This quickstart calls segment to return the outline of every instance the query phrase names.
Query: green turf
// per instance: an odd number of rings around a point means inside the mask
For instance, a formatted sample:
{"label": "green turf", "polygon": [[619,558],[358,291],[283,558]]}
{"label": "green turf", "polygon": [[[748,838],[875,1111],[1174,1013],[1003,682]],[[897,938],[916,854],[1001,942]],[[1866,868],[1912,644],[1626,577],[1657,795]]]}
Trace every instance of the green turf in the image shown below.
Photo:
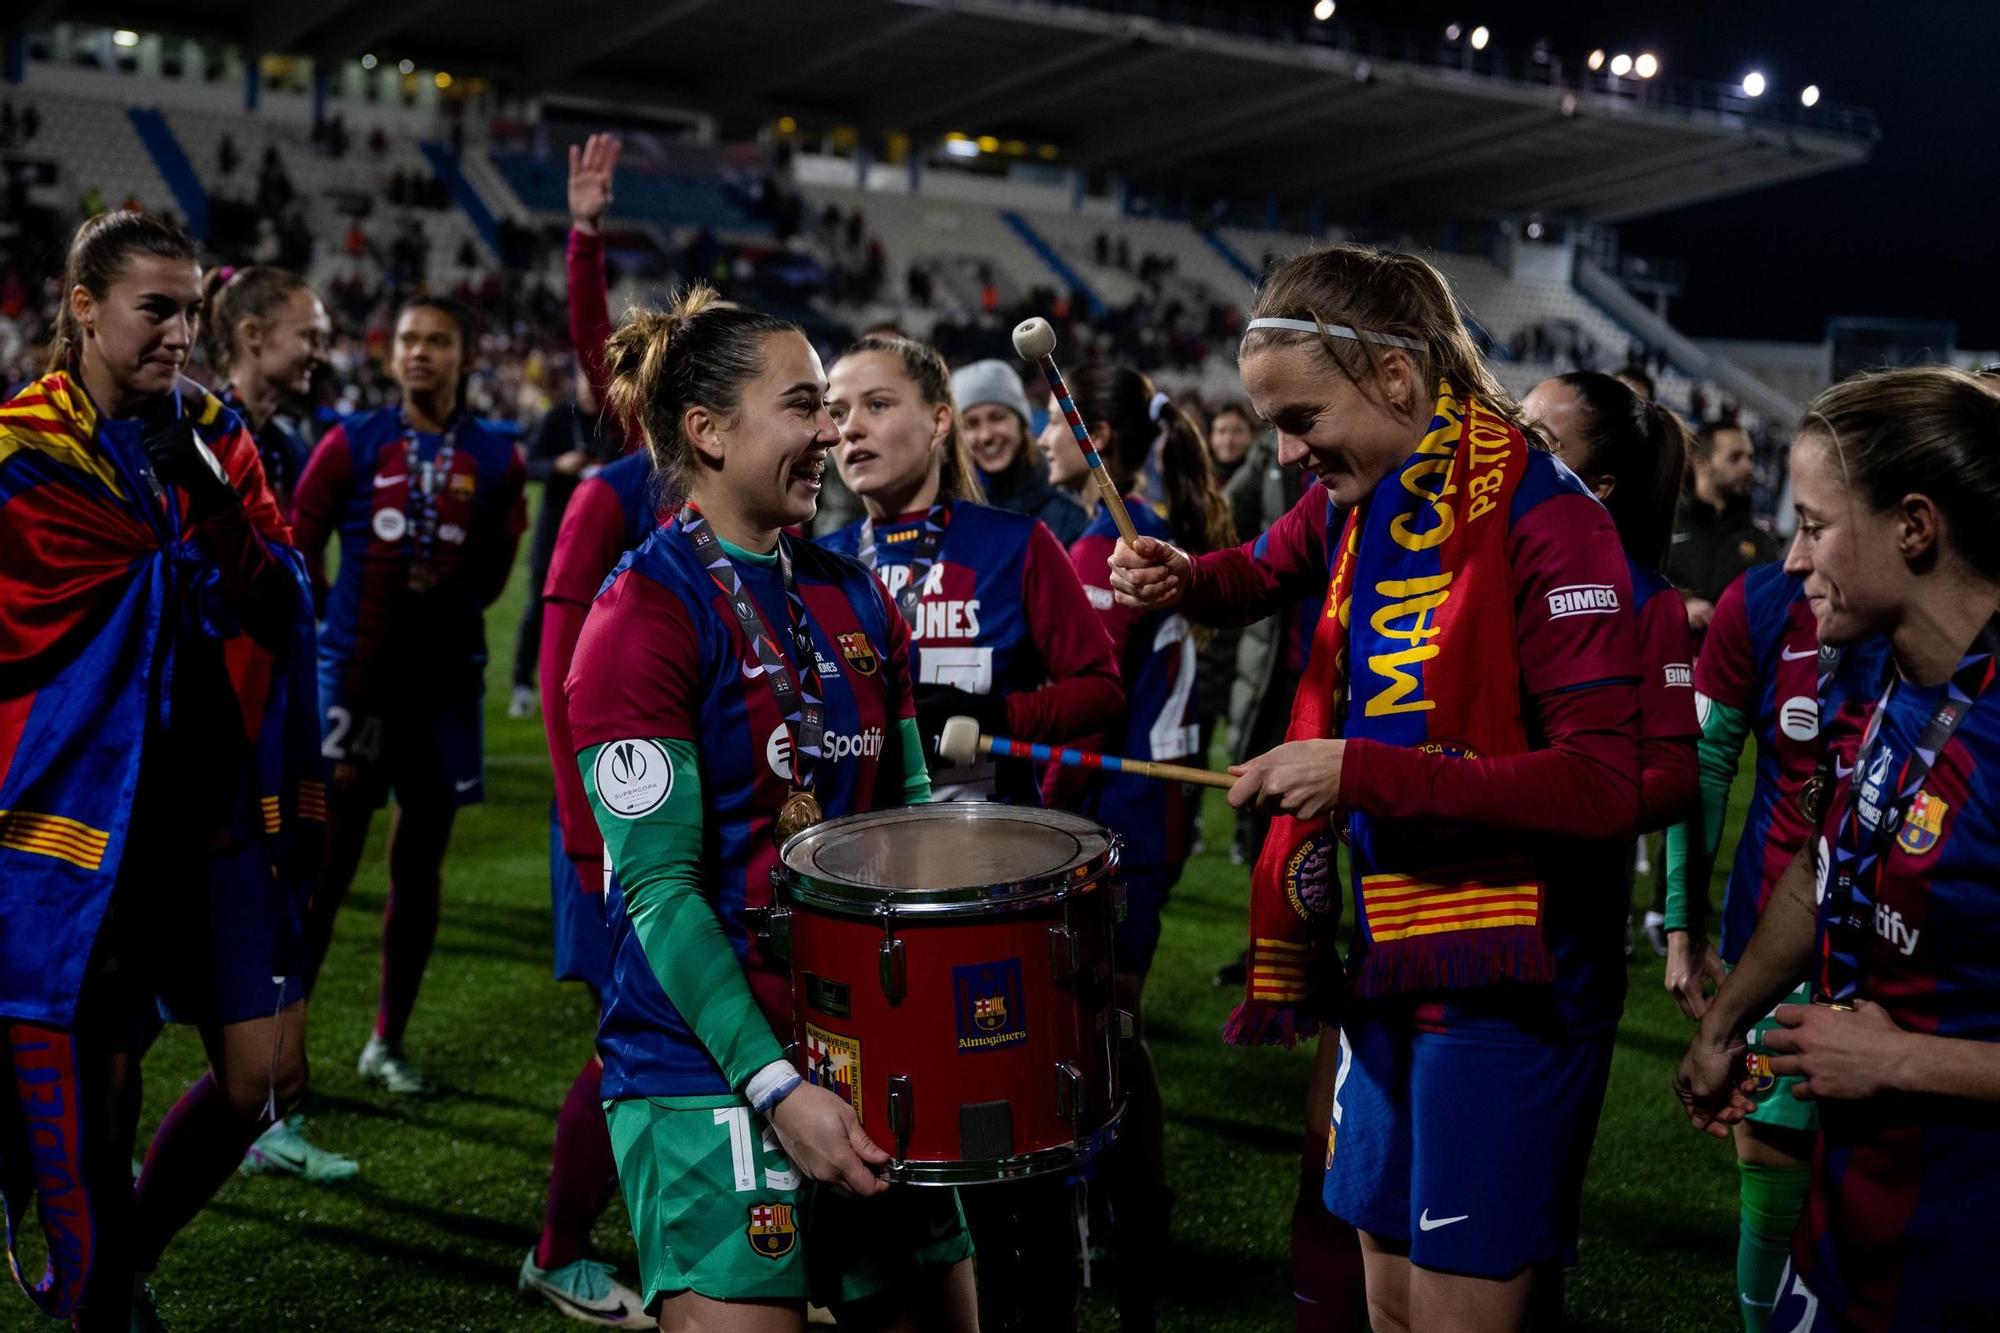
{"label": "green turf", "polygon": [[[583,988],[551,980],[547,838],[549,780],[540,723],[504,717],[512,643],[526,580],[518,576],[489,618],[495,661],[489,673],[487,804],[462,812],[447,863],[442,933],[408,1037],[409,1054],[446,1089],[434,1102],[403,1102],[360,1084],[353,1064],[372,1022],[384,881],[382,821],[344,912],[311,1015],[312,1139],[362,1160],[362,1176],[342,1186],[316,1187],[281,1178],[233,1178],[169,1249],[155,1281],[162,1313],[177,1333],[231,1330],[563,1330],[577,1325],[515,1295],[515,1271],[538,1233],[555,1113],[591,1043],[592,1011]],[[1210,985],[1210,972],[1242,947],[1247,874],[1228,862],[1230,812],[1214,797],[1205,806],[1206,845],[1176,889],[1148,996],[1148,1024],[1167,1102],[1169,1181],[1178,1193],[1173,1252],[1156,1256],[1164,1330],[1289,1330],[1288,1238],[1308,1053],[1224,1048],[1216,1035],[1235,997]],[[1567,1296],[1575,1327],[1596,1330],[1713,1330],[1734,1327],[1735,1175],[1727,1147],[1689,1131],[1668,1086],[1690,1028],[1661,990],[1661,964],[1647,954],[1636,963],[1584,1205],[1582,1265],[1571,1274]],[[171,1028],[147,1060],[143,1138],[203,1066],[193,1032]],[[595,1233],[599,1250],[629,1275],[633,1250],[622,1205],[615,1203]],[[0,1330],[47,1328],[18,1293],[0,1293]],[[1116,1329],[1109,1302],[1091,1297],[1085,1327]]]}

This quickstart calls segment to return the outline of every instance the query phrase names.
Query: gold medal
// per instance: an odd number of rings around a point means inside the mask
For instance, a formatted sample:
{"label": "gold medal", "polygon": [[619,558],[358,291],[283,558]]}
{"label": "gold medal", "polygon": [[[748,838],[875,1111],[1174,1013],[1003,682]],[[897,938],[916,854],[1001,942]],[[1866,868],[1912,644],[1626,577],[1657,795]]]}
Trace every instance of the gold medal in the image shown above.
{"label": "gold medal", "polygon": [[1815,827],[1821,822],[1826,808],[1828,782],[1824,771],[1816,771],[1801,787],[1798,797],[1798,808]]}
{"label": "gold medal", "polygon": [[824,817],[816,798],[808,791],[794,791],[786,799],[780,808],[776,821],[777,842],[782,846],[799,833],[821,822]]}
{"label": "gold medal", "polygon": [[424,563],[413,563],[409,568],[408,585],[411,592],[426,593],[432,590],[435,585],[435,573],[429,565]]}

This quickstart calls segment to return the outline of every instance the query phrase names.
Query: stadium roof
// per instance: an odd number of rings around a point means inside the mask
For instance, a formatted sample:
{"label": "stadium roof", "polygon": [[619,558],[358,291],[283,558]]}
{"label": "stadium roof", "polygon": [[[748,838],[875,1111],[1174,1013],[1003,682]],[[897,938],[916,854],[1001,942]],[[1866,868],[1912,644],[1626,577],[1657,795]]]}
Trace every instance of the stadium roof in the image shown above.
{"label": "stadium roof", "polygon": [[611,0],[580,7],[523,0],[40,0],[30,19],[107,22],[227,41],[252,50],[348,57],[367,51],[487,77],[503,88],[697,109],[735,119],[795,115],[803,121],[909,132],[918,142],[950,130],[1060,144],[1066,163],[1126,177],[1135,187],[1194,197],[1317,199],[1342,220],[1398,222],[1535,214],[1620,222],[1865,161],[1877,136],[1872,114],[1851,108],[1760,105],[1710,84],[1556,76],[1550,68],[1381,41],[1330,27],[1326,44],[1200,29],[1073,4],[983,0]]}

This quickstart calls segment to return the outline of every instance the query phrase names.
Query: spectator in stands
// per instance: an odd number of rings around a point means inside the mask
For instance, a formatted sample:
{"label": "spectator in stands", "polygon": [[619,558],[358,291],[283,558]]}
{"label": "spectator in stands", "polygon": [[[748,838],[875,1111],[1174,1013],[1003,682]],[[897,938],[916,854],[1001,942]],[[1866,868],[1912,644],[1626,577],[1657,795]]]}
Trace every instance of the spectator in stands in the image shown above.
{"label": "spectator in stands", "polygon": [[607,429],[600,403],[586,374],[575,375],[574,395],[546,412],[536,430],[527,453],[527,479],[543,484],[543,493],[529,550],[529,586],[536,594],[526,598],[515,651],[513,685],[508,709],[509,717],[530,717],[537,706],[536,673],[542,626],[542,600],[538,593],[545,583],[561,519],[577,486],[621,455],[624,443],[617,431]]}
{"label": "spectator in stands", "polygon": [[1221,406],[1210,419],[1208,434],[1217,485],[1226,487],[1241,468],[1258,434],[1257,425],[1248,408],[1239,402],[1228,402]]}
{"label": "spectator in stands", "polygon": [[86,218],[96,216],[106,211],[105,198],[97,185],[93,184],[85,187],[80,200],[81,211]]}
{"label": "spectator in stands", "polygon": [[0,100],[0,146],[12,146],[18,127],[18,120],[15,108],[11,99]]}
{"label": "spectator in stands", "polygon": [[1751,503],[1755,467],[1749,433],[1734,423],[1709,422],[1696,431],[1692,462],[1693,487],[1682,499],[1666,572],[1686,600],[1690,627],[1700,641],[1723,589],[1748,568],[1777,558],[1775,539],[1754,520]]}
{"label": "spectator in stands", "polygon": [[1030,408],[1018,374],[1009,362],[986,359],[961,368],[953,374],[953,393],[988,503],[1041,519],[1067,547],[1075,542],[1088,524],[1088,516],[1080,504],[1049,483],[1037,450],[1030,449]]}
{"label": "spectator in stands", "polygon": [[24,109],[21,115],[21,143],[25,145],[31,143],[37,136],[41,122],[41,115],[38,108],[30,102]]}
{"label": "spectator in stands", "polygon": [[232,134],[225,132],[219,142],[217,152],[219,173],[225,177],[231,176],[239,163],[240,154]]}
{"label": "spectator in stands", "polygon": [[1613,376],[1645,401],[1654,401],[1657,397],[1655,381],[1644,366],[1635,360],[1614,372]]}

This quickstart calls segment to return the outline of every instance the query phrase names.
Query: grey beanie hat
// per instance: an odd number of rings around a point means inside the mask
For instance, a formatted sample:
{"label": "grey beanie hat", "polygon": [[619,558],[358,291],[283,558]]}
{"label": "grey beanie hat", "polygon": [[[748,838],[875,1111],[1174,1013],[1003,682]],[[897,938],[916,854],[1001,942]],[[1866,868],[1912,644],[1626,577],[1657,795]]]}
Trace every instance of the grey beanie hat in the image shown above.
{"label": "grey beanie hat", "polygon": [[1019,416],[1025,429],[1031,420],[1031,411],[1018,373],[1012,365],[1000,359],[988,359],[969,364],[955,371],[952,378],[952,389],[958,409],[963,412],[981,404],[994,403],[1012,410]]}

